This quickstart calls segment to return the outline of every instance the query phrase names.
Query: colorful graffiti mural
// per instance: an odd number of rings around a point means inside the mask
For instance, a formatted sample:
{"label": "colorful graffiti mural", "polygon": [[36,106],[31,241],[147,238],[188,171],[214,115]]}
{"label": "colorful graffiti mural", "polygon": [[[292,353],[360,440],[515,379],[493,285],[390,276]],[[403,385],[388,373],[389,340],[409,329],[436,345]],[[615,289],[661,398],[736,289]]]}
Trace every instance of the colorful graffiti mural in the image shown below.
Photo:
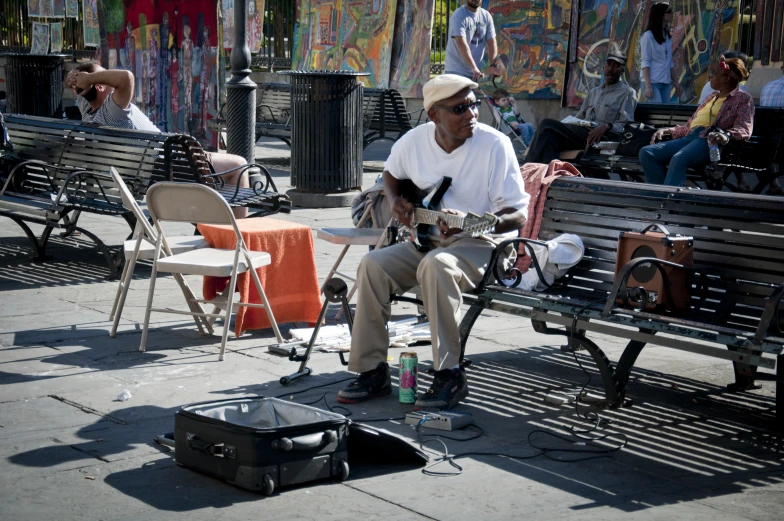
{"label": "colorful graffiti mural", "polygon": [[396,0],[315,0],[308,2],[298,2],[292,68],[299,70],[351,70],[371,73],[363,81],[367,86],[384,88],[388,87],[396,4]]}
{"label": "colorful graffiti mural", "polygon": [[62,30],[62,22],[50,23],[50,29],[51,47],[50,51],[53,53],[60,53],[62,50],[63,41]]}
{"label": "colorful graffiti mural", "polygon": [[98,14],[97,0],[83,0],[82,7],[83,18],[84,40],[85,47],[98,47],[100,44],[100,40]]}
{"label": "colorful graffiti mural", "polygon": [[78,0],[66,0],[65,7],[65,16],[67,17],[78,18]]}
{"label": "colorful graffiti mural", "polygon": [[393,43],[390,64],[390,72],[389,87],[398,90],[405,97],[422,97],[422,86],[428,81],[430,72],[430,50],[435,0],[398,0],[397,5]]}
{"label": "colorful graffiti mural", "polygon": [[49,24],[33,22],[32,25],[32,40],[30,53],[40,55],[48,54],[50,39],[50,29]]}
{"label": "colorful graffiti mural", "polygon": [[561,98],[564,86],[570,23],[573,0],[483,0],[484,7],[493,15],[499,56],[505,65],[500,84],[519,98],[536,99]]}
{"label": "colorful graffiti mural", "polygon": [[[259,53],[262,41],[263,19],[265,4],[264,0],[247,0],[248,11],[247,18],[247,34],[248,42],[251,53]],[[223,47],[226,49],[231,49],[233,45],[234,35],[234,0],[221,0],[223,23]]]}
{"label": "colorful graffiti mural", "polygon": [[[639,40],[644,32],[647,22],[647,17],[652,0],[583,0],[580,12],[576,61],[570,63],[568,83],[564,99],[565,106],[578,106],[590,90],[602,82],[602,67],[604,59],[610,49],[617,49],[625,53],[629,59],[624,81],[639,91],[641,77]],[[673,51],[676,72],[684,91],[680,99],[681,103],[692,103],[696,101],[703,86],[708,80],[708,70],[711,63],[721,52],[735,48],[738,40],[739,12],[739,0],[672,0],[671,4],[675,14],[671,28]]]}
{"label": "colorful graffiti mural", "polygon": [[54,13],[54,7],[53,0],[28,0],[28,17],[52,17]]}
{"label": "colorful graffiti mural", "polygon": [[214,0],[197,0],[176,4],[164,3],[153,0],[125,0],[124,30],[108,31],[110,64],[134,72],[136,92],[133,102],[163,131],[192,134],[206,147],[214,148],[217,144],[217,133],[209,127],[208,122],[217,115],[218,42],[217,17]]}

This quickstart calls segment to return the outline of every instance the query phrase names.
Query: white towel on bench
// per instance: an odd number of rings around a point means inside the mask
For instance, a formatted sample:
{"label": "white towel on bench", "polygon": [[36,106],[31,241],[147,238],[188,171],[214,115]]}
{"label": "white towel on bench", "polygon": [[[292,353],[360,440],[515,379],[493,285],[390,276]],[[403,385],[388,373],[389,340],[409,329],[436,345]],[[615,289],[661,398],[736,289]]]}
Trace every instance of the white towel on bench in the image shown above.
{"label": "white towel on bench", "polygon": [[[564,234],[546,242],[547,247],[532,245],[535,254],[543,273],[546,283],[551,284],[557,279],[565,275],[567,271],[581,260],[584,254],[584,245],[579,236],[572,234]],[[515,288],[526,290],[542,291],[547,288],[540,280],[535,269],[532,265],[528,271],[524,273],[520,282]]]}

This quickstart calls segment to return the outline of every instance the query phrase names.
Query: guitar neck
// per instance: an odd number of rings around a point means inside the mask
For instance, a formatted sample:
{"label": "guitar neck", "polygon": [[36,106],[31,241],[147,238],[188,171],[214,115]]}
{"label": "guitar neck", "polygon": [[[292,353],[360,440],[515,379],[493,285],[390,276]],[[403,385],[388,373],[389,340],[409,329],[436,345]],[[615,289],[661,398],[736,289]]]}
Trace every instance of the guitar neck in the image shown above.
{"label": "guitar neck", "polygon": [[435,225],[438,219],[440,219],[451,228],[457,228],[462,229],[464,226],[464,218],[460,216],[446,213],[438,211],[428,210],[420,208],[416,208],[414,214],[414,222],[417,224],[422,224]]}

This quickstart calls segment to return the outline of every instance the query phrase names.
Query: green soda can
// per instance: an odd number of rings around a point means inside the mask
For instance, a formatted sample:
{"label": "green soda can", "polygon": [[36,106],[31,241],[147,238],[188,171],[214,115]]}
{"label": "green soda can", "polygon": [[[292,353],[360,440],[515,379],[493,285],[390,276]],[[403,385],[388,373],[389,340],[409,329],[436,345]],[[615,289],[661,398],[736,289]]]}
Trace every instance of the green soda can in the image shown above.
{"label": "green soda can", "polygon": [[418,357],[416,352],[408,352],[406,353],[401,353],[399,363],[399,375],[400,380],[399,391],[399,402],[409,404],[415,403],[417,396],[418,362]]}

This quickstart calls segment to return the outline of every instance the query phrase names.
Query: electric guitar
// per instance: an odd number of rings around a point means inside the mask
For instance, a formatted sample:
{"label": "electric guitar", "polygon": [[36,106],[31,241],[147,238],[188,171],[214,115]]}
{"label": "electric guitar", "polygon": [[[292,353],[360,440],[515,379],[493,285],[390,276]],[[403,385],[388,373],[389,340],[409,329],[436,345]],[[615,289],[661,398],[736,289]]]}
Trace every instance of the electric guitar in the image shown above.
{"label": "electric guitar", "polygon": [[432,247],[429,237],[430,227],[440,219],[451,228],[457,228],[473,237],[489,232],[498,221],[498,217],[488,212],[481,216],[471,213],[461,216],[440,212],[437,207],[451,183],[452,179],[445,176],[434,185],[430,192],[426,192],[418,188],[409,180],[402,181],[401,195],[415,206],[412,218],[411,240],[416,246],[418,251],[425,253],[429,251]]}

